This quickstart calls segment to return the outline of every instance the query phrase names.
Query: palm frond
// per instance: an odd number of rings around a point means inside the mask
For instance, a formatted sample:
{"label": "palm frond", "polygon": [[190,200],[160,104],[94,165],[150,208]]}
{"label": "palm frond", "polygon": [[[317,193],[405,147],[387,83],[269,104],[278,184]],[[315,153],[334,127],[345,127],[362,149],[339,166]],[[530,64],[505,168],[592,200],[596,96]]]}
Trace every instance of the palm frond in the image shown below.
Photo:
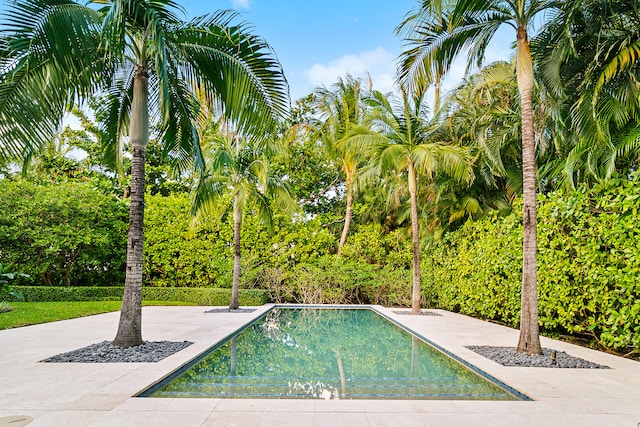
{"label": "palm frond", "polygon": [[246,24],[231,24],[238,15],[227,10],[210,16],[198,18],[187,24],[176,29],[173,37],[179,41],[180,64],[186,78],[205,89],[210,103],[219,106],[219,111],[241,131],[257,139],[266,138],[274,132],[275,127],[288,113],[289,102],[288,85],[281,67],[275,55],[269,46],[263,39],[248,32]]}
{"label": "palm frond", "polygon": [[0,156],[20,157],[27,156],[52,137],[57,130],[64,111],[72,106],[79,99],[94,90],[108,68],[97,54],[96,34],[100,15],[96,11],[69,1],[17,0],[5,13],[2,19],[3,30],[0,45]]}

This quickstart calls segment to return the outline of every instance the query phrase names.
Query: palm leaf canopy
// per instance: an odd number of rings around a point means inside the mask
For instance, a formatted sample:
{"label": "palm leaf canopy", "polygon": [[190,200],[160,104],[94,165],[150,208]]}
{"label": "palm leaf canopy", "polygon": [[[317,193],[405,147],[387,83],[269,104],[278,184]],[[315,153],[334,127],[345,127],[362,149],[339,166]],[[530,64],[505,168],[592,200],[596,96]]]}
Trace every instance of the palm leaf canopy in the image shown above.
{"label": "palm leaf canopy", "polygon": [[481,66],[489,43],[494,37],[501,26],[506,25],[512,27],[515,31],[520,27],[526,29],[539,13],[557,8],[562,2],[555,0],[456,0],[451,1],[433,0],[422,0],[417,7],[398,28],[397,32],[405,36],[405,48],[399,59],[399,77],[403,83],[410,86],[416,81],[426,78],[428,82],[432,82],[435,75],[447,73],[456,57],[464,53],[467,58],[467,69]]}
{"label": "palm leaf canopy", "polygon": [[69,0],[17,0],[11,3],[2,20],[0,43],[0,156],[21,158],[34,151],[55,133],[66,110],[97,94],[104,98],[98,115],[105,118],[102,133],[106,144],[115,154],[128,130],[135,72],[142,72],[148,77],[150,117],[164,143],[165,150],[183,163],[193,158],[202,167],[198,133],[198,114],[200,103],[196,88],[203,90],[206,101],[216,106],[221,115],[242,131],[258,139],[269,134],[287,113],[289,104],[288,86],[279,62],[266,41],[250,32],[251,28],[246,23],[236,23],[238,15],[231,11],[222,11],[184,22],[178,15],[185,13],[177,3],[169,0],[147,1],[142,0],[96,1],[85,6]]}
{"label": "palm leaf canopy", "polygon": [[592,1],[578,2],[566,2],[546,25],[544,31],[532,42],[540,65],[539,72],[547,89],[558,102],[561,118],[567,127],[575,129],[575,136],[563,170],[572,186],[581,181],[604,181],[620,171],[634,169],[638,159],[640,104],[638,76],[640,69],[640,13],[635,2],[628,0],[617,0],[605,2]]}
{"label": "palm leaf canopy", "polygon": [[254,206],[256,211],[260,218],[270,228],[272,224],[272,203],[284,212],[292,212],[296,207],[285,183],[276,176],[271,175],[268,158],[260,147],[250,144],[234,135],[218,135],[205,144],[205,160],[206,168],[200,176],[192,195],[192,205],[191,212],[195,217],[199,217],[216,214],[221,217],[228,213],[236,205],[244,215],[247,211],[247,207]]}
{"label": "palm leaf canopy", "polygon": [[391,100],[379,91],[373,91],[371,97],[366,100],[370,108],[366,121],[367,125],[354,128],[349,136],[342,143],[350,145],[352,149],[367,153],[379,172],[392,170],[405,171],[410,161],[419,173],[430,179],[441,172],[459,181],[469,182],[472,180],[471,161],[467,150],[457,145],[448,144],[437,140],[434,132],[435,128],[426,117],[425,96],[426,88],[418,86],[418,91],[411,96],[403,89],[401,98]]}

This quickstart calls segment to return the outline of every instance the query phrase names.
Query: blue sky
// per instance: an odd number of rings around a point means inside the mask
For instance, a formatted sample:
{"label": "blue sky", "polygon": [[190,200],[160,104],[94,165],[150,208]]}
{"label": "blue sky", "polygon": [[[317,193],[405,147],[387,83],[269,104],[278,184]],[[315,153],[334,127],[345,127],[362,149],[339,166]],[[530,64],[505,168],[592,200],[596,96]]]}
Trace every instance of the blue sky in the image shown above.
{"label": "blue sky", "polygon": [[[295,100],[311,92],[316,86],[323,85],[329,86],[341,76],[348,72],[357,77],[363,77],[367,72],[371,75],[375,89],[387,91],[392,89],[396,58],[401,51],[402,39],[394,34],[394,29],[418,2],[414,0],[220,0],[214,2],[199,0],[178,0],[185,8],[190,17],[210,13],[218,9],[236,9],[243,19],[253,25],[255,33],[265,38],[275,51],[283,67],[290,85],[292,99]],[[506,31],[487,53],[487,63],[499,59],[507,59],[509,54],[507,38],[516,36]],[[464,61],[459,61],[445,82],[445,90],[454,86],[464,75]]]}
{"label": "blue sky", "polygon": [[[282,65],[290,85],[292,101],[304,96],[318,86],[323,85],[329,86],[348,72],[356,77],[364,77],[367,73],[372,77],[374,88],[385,92],[392,90],[395,72],[395,61],[402,48],[402,39],[394,34],[394,29],[417,3],[417,0],[210,0],[177,0],[185,9],[189,18],[213,12],[220,9],[233,9],[239,12],[242,19],[253,25],[255,33],[265,38],[275,51]],[[497,33],[497,40],[488,49],[485,63],[508,58],[510,54],[509,44],[516,37],[511,29]],[[444,82],[444,91],[454,87],[464,76],[464,60],[460,59],[454,66]],[[6,0],[0,0],[0,9],[5,10]]]}

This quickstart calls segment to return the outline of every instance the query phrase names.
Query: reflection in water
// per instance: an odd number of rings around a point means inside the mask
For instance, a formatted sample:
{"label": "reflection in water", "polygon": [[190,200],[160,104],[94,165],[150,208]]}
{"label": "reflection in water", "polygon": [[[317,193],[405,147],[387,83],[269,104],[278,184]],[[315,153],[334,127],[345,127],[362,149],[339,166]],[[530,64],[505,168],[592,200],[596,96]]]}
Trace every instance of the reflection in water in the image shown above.
{"label": "reflection in water", "polygon": [[336,358],[337,360],[341,386],[342,396],[343,400],[346,396],[346,379],[342,362],[339,351],[337,349],[336,352]]}
{"label": "reflection in water", "polygon": [[231,397],[280,397],[342,399],[373,398],[450,399],[513,399],[510,395],[372,311],[364,309],[298,309],[276,308],[192,366],[181,375],[153,394],[154,396]]}

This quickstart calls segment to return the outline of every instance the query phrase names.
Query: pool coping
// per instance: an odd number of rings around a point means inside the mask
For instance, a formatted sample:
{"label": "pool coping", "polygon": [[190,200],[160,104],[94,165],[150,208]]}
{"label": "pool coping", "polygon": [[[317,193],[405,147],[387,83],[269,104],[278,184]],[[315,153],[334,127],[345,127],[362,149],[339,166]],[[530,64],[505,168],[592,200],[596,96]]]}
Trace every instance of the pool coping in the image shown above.
{"label": "pool coping", "polygon": [[69,320],[0,331],[0,411],[0,418],[22,415],[35,419],[29,426],[117,426],[173,425],[196,426],[223,425],[258,426],[303,426],[329,425],[334,426],[461,425],[578,425],[582,426],[625,425],[636,427],[640,419],[640,363],[605,353],[542,337],[542,345],[611,367],[601,370],[505,367],[467,349],[466,345],[515,346],[518,338],[518,330],[442,310],[432,310],[443,316],[403,316],[392,313],[397,309],[374,306],[377,310],[530,397],[533,401],[389,400],[340,400],[336,401],[272,399],[156,399],[132,397],[150,384],[183,364],[245,323],[260,315],[272,305],[265,305],[250,314],[208,314],[203,312],[212,307],[143,307],[143,337],[147,340],[190,340],[193,345],[157,363],[82,364],[78,363],[39,363],[43,358],[115,337],[119,314],[115,312]]}

